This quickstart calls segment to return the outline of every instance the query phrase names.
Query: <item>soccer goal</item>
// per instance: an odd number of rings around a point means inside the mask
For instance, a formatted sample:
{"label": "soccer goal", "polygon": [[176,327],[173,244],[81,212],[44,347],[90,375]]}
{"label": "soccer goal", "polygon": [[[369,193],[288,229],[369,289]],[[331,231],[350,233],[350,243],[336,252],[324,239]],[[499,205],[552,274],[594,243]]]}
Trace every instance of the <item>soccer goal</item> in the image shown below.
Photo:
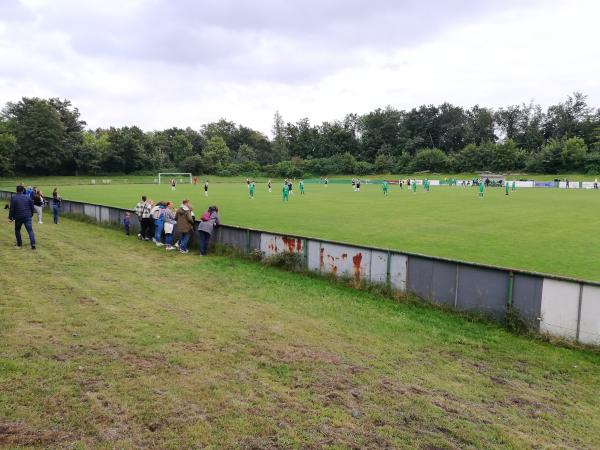
{"label": "soccer goal", "polygon": [[164,182],[170,183],[171,179],[175,179],[177,183],[187,183],[192,184],[192,173],[158,173],[158,184],[162,184]]}

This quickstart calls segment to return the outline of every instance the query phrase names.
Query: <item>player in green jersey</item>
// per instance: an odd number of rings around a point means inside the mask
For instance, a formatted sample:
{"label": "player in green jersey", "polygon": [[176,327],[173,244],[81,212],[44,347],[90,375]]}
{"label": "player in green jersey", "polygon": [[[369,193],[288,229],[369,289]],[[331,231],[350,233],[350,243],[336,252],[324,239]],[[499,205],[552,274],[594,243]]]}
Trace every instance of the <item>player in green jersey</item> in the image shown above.
{"label": "player in green jersey", "polygon": [[287,183],[285,183],[282,189],[282,191],[283,201],[288,202],[289,200],[289,187]]}

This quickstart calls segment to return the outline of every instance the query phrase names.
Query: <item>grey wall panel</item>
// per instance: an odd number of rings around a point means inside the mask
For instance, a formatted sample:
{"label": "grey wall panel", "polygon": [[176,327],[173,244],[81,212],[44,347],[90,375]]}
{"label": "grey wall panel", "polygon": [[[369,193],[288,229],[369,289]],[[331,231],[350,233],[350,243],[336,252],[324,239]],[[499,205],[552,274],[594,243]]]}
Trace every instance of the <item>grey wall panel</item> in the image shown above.
{"label": "grey wall panel", "polygon": [[110,211],[108,207],[99,207],[100,222],[103,223],[109,223],[110,217]]}
{"label": "grey wall panel", "polygon": [[426,300],[432,300],[431,295],[431,288],[434,260],[412,256],[408,256],[408,268],[407,291],[416,295]]}
{"label": "grey wall panel", "polygon": [[96,209],[94,205],[86,204],[84,204],[84,215],[91,218],[96,218],[96,214],[95,211]]}
{"label": "grey wall panel", "polygon": [[505,315],[507,303],[508,286],[509,280],[508,272],[465,265],[459,265],[459,278],[458,289],[457,308],[462,310],[479,311],[491,315],[497,319],[502,319]]}
{"label": "grey wall panel", "polygon": [[382,284],[387,282],[388,260],[388,252],[374,250],[371,252],[370,281],[373,283],[377,283]]}
{"label": "grey wall panel", "polygon": [[393,288],[398,290],[402,292],[406,292],[407,269],[408,257],[404,255],[392,253],[391,257],[390,270],[390,281]]}
{"label": "grey wall panel", "polygon": [[522,318],[531,326],[536,329],[539,329],[539,321],[541,309],[541,304],[543,285],[543,278],[520,274],[515,274],[513,285],[513,306],[518,309]]}
{"label": "grey wall panel", "polygon": [[580,283],[544,278],[542,293],[540,331],[546,333],[556,336],[572,339],[576,339],[579,311]]}
{"label": "grey wall panel", "polygon": [[454,307],[456,286],[457,264],[439,261],[433,261],[433,273],[431,283],[431,299],[433,302],[447,305]]}
{"label": "grey wall panel", "polygon": [[583,287],[582,297],[581,314],[579,334],[579,341],[585,344],[596,345],[600,345],[600,287],[587,285]]}
{"label": "grey wall panel", "polygon": [[250,231],[250,246],[249,250],[252,251],[256,251],[260,250],[261,242],[261,232],[255,231]]}
{"label": "grey wall panel", "polygon": [[109,222],[114,225],[122,225],[123,223],[124,212],[114,208],[109,208]]}
{"label": "grey wall panel", "polygon": [[247,231],[235,228],[231,228],[224,226],[218,227],[218,234],[217,238],[219,242],[225,245],[229,245],[234,247],[241,251],[245,252],[247,248]]}
{"label": "grey wall panel", "polygon": [[70,202],[70,212],[75,214],[79,214],[83,215],[84,213],[84,205],[80,203],[78,203]]}
{"label": "grey wall panel", "polygon": [[319,259],[320,269],[321,273],[331,273],[340,277],[353,278],[357,284],[363,279],[369,280],[371,257],[371,250],[347,245],[335,244],[327,242],[321,242]]}
{"label": "grey wall panel", "polygon": [[320,241],[310,240],[307,241],[308,249],[308,266],[309,270],[319,272],[321,268],[320,259],[321,255],[320,250]]}

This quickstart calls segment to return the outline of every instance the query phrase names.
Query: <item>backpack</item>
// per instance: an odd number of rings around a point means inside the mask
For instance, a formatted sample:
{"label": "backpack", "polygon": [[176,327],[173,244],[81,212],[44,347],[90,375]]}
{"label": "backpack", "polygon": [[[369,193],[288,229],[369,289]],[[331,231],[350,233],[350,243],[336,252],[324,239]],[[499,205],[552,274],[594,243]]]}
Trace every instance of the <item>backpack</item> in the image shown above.
{"label": "backpack", "polygon": [[211,220],[211,213],[208,211],[207,211],[203,213],[201,217],[201,221],[207,221]]}

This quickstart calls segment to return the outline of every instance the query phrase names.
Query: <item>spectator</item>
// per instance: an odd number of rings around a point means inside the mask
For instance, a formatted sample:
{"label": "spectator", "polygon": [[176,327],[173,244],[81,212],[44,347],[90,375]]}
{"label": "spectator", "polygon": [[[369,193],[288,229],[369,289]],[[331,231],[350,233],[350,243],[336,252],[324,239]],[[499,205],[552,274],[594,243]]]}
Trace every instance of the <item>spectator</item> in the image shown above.
{"label": "spectator", "polygon": [[125,233],[128,237],[130,234],[130,213],[128,212],[126,212],[124,216],[123,224],[124,226]]}
{"label": "spectator", "polygon": [[184,199],[181,206],[177,211],[175,217],[177,230],[181,237],[179,243],[181,253],[188,253],[188,246],[193,230],[194,220],[192,214],[192,206],[188,199]]}
{"label": "spectator", "polygon": [[58,224],[59,212],[61,206],[62,200],[58,192],[58,190],[56,186],[53,191],[53,204],[52,202],[53,216],[54,224]]}
{"label": "spectator", "polygon": [[32,217],[34,213],[34,205],[32,200],[28,196],[24,194],[24,190],[23,186],[17,186],[17,194],[11,198],[8,220],[15,223],[16,248],[22,248],[21,227],[24,225],[28,233],[32,251],[36,249],[35,235],[32,226]]}
{"label": "spectator", "polygon": [[162,236],[164,225],[163,219],[162,212],[165,206],[165,202],[159,202],[151,209],[151,217],[154,223],[154,234],[152,239],[154,243],[158,246],[162,246]]}
{"label": "spectator", "polygon": [[220,224],[220,220],[218,214],[218,206],[211,206],[206,213],[203,214],[198,228],[199,234],[199,252],[201,256],[206,256],[209,242],[215,227],[216,227]]}
{"label": "spectator", "polygon": [[166,250],[172,250],[176,248],[173,245],[173,233],[176,222],[175,218],[175,214],[172,209],[172,203],[167,201],[165,208],[161,211],[163,216],[164,227],[165,237],[165,242]]}
{"label": "spectator", "polygon": [[140,232],[137,237],[142,240],[148,240],[152,238],[151,230],[152,226],[151,215],[152,202],[147,200],[147,197],[144,195],[138,203],[135,208],[135,213],[140,223]]}
{"label": "spectator", "polygon": [[42,193],[40,190],[37,190],[33,198],[33,202],[35,211],[37,213],[38,219],[38,224],[43,224],[42,218],[43,212],[43,207],[44,201]]}

